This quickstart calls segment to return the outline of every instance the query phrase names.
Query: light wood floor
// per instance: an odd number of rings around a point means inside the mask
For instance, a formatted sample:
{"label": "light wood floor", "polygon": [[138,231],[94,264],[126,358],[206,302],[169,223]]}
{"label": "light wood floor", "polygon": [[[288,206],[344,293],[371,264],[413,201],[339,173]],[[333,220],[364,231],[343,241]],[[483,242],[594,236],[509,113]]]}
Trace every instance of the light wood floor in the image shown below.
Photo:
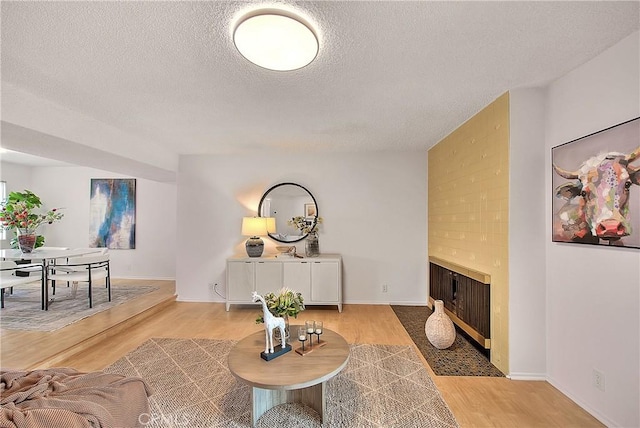
{"label": "light wood floor", "polygon": [[[144,298],[136,299],[77,322],[69,326],[50,332],[7,330],[2,327],[2,313],[0,309],[0,362],[3,368],[39,368],[57,365],[58,361],[69,353],[69,348],[74,347],[85,349],[122,330],[127,328],[133,316],[139,320],[151,315],[165,306],[175,301],[175,281],[150,281],[120,280],[112,279],[112,285],[114,292],[119,284],[136,285],[156,285],[158,290],[144,295]],[[35,312],[41,310],[39,304],[34,308]]]}
{"label": "light wood floor", "polygon": [[[0,330],[2,342],[2,367],[25,367],[69,366],[84,371],[100,370],[135,348],[150,337],[173,337],[238,339],[263,328],[254,322],[259,312],[257,307],[234,307],[227,313],[222,303],[190,303],[166,301],[172,287],[159,281],[163,288],[158,294],[141,300],[154,299],[163,304],[160,311],[144,313],[137,324],[131,325],[120,319],[125,313],[138,314],[144,305],[133,301],[111,310],[112,314],[96,315],[92,321],[84,320],[53,333],[19,332]],[[514,381],[504,378],[435,376],[424,359],[423,361],[461,427],[602,427],[598,421],[546,382]],[[343,313],[339,313],[335,307],[313,307],[303,312],[294,323],[303,322],[308,319],[323,320],[326,327],[338,332],[350,343],[394,344],[415,346],[389,306],[385,305],[344,305]],[[60,341],[85,343],[75,349],[82,351],[75,355],[67,355],[58,349],[63,345],[54,345]],[[106,325],[115,321],[121,325],[114,333],[96,333],[98,324]]]}

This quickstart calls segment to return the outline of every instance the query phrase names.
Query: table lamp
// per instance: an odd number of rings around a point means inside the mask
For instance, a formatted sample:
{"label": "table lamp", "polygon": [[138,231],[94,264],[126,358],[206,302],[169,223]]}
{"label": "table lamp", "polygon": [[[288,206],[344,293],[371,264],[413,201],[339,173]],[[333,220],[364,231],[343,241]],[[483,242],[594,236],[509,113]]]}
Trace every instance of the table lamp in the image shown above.
{"label": "table lamp", "polygon": [[259,257],[262,255],[264,248],[264,241],[258,236],[265,236],[271,233],[275,233],[275,218],[255,217],[244,217],[242,224],[242,235],[249,236],[251,237],[246,241],[246,250],[249,257]]}

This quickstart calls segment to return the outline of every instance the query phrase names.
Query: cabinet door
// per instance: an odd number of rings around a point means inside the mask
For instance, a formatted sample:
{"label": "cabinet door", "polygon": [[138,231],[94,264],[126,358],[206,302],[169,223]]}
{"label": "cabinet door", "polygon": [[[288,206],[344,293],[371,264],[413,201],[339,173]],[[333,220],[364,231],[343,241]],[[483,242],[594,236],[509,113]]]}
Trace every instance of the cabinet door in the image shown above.
{"label": "cabinet door", "polygon": [[251,301],[251,294],[254,289],[254,262],[233,261],[228,263],[228,290],[227,299],[233,301]]}
{"label": "cabinet door", "polygon": [[277,292],[282,286],[283,281],[282,274],[282,267],[283,263],[279,262],[256,262],[256,291],[263,296],[270,292]]}
{"label": "cabinet door", "polygon": [[306,303],[311,297],[311,262],[302,261],[295,263],[283,263],[283,286],[301,293]]}
{"label": "cabinet door", "polygon": [[338,262],[313,262],[311,268],[311,277],[312,281],[311,300],[319,302],[334,302],[338,303],[339,299],[339,275],[340,275]]}
{"label": "cabinet door", "polygon": [[430,279],[429,288],[430,296],[435,300],[442,300],[446,302],[452,298],[447,295],[451,290],[451,282],[452,280],[450,271],[440,266],[430,262]]}
{"label": "cabinet door", "polygon": [[472,327],[477,330],[477,323],[473,313],[473,307],[474,303],[473,292],[474,285],[472,279],[462,275],[456,275],[456,289],[455,310],[454,312],[459,318]]}
{"label": "cabinet door", "polygon": [[465,291],[462,295],[464,298],[460,302],[461,310],[461,314],[458,315],[461,319],[484,337],[490,338],[489,323],[489,286],[473,279],[460,275],[460,284],[465,284],[461,289]]}

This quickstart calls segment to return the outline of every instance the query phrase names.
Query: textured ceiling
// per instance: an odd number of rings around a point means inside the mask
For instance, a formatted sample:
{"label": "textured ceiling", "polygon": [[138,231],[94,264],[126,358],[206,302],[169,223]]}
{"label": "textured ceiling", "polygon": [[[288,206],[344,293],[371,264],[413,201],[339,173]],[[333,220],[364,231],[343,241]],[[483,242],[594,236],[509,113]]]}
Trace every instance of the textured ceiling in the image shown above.
{"label": "textured ceiling", "polygon": [[[291,72],[267,71],[246,61],[235,49],[231,37],[233,20],[255,5],[272,6],[277,3],[252,2],[2,2],[2,84],[20,88],[43,99],[179,154],[243,152],[277,148],[294,151],[423,150],[430,147],[502,93],[513,88],[542,85],[569,72],[639,28],[639,2],[336,2],[283,2],[278,4],[301,14],[316,25],[320,40],[320,54],[310,66]],[[3,101],[3,116],[14,106]]]}

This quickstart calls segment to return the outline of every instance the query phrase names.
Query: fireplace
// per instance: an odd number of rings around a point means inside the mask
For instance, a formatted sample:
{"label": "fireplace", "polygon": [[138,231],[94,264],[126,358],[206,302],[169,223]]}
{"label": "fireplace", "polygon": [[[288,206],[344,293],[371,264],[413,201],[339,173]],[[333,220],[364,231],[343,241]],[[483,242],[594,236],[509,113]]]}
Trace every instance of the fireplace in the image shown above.
{"label": "fireplace", "polygon": [[430,256],[429,278],[430,282],[429,303],[432,308],[434,300],[443,300],[445,311],[452,321],[481,346],[489,350],[491,346],[490,333],[490,275]]}

